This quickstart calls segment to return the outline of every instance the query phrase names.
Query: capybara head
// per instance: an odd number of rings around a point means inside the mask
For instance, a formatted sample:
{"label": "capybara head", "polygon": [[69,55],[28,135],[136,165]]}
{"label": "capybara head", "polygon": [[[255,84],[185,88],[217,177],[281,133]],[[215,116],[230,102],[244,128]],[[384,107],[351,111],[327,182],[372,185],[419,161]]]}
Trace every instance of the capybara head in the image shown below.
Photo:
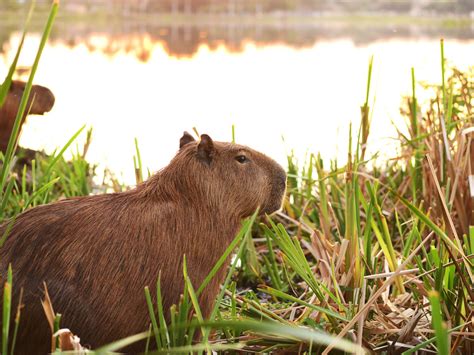
{"label": "capybara head", "polygon": [[[30,96],[26,109],[26,113],[41,115],[51,110],[55,102],[55,98],[52,92],[48,88],[41,86],[37,85],[33,85],[31,89]],[[15,105],[17,110],[21,99],[25,89],[26,83],[19,81],[12,81],[6,104]],[[11,103],[7,102],[11,100]]]}
{"label": "capybara head", "polygon": [[180,150],[168,167],[173,170],[179,182],[178,186],[181,191],[186,191],[186,195],[191,199],[198,198],[200,203],[206,203],[217,209],[225,209],[229,212],[233,212],[239,217],[246,217],[252,214],[258,207],[261,214],[273,212],[280,209],[286,186],[286,173],[280,165],[270,158],[248,147],[231,143],[215,142],[206,134],[202,135],[198,142],[186,131],[180,141]]}
{"label": "capybara head", "polygon": [[[12,132],[17,114],[26,84],[25,82],[17,81],[12,81],[8,94],[4,103],[0,108],[0,151],[5,151]],[[48,88],[41,86],[33,85],[31,90],[30,95],[21,123],[22,125],[27,114],[34,114],[41,115],[51,110],[55,102],[55,98],[52,92]]]}

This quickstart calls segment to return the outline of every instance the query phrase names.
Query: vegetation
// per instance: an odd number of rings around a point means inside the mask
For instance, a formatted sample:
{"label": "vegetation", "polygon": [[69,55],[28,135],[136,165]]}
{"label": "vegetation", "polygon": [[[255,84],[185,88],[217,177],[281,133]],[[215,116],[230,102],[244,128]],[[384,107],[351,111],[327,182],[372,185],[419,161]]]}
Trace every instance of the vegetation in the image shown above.
{"label": "vegetation", "polygon": [[[401,0],[394,2],[379,0],[368,1],[360,0],[355,0],[348,2],[325,0],[227,0],[223,1],[209,0],[117,0],[112,2],[101,0],[70,0],[63,6],[67,9],[77,10],[87,12],[102,10],[109,12],[128,14],[140,12],[152,12],[157,13],[161,12],[233,13],[253,13],[276,12],[280,11],[306,13],[314,11],[321,12],[388,12],[425,14],[444,13],[462,14],[474,10],[470,0],[452,0],[448,1],[430,0],[425,1]],[[24,1],[12,0],[0,0],[0,9],[15,9],[24,5]],[[38,0],[38,4],[44,7],[48,0]]]}
{"label": "vegetation", "polygon": [[[331,161],[328,166],[318,154],[310,154],[302,164],[292,154],[288,158],[288,189],[283,211],[273,216],[259,219],[255,215],[244,223],[241,231],[202,285],[192,285],[183,259],[183,278],[185,292],[180,303],[169,310],[162,309],[160,282],[145,288],[143,300],[150,309],[150,330],[95,351],[102,354],[143,338],[148,338],[147,349],[168,353],[208,352],[214,350],[265,352],[284,350],[303,353],[327,353],[333,348],[360,354],[363,348],[376,352],[409,354],[421,349],[431,350],[441,354],[474,352],[474,257],[473,194],[468,182],[474,174],[474,70],[463,72],[447,67],[441,42],[440,85],[422,87],[433,92],[432,99],[424,105],[417,101],[417,86],[414,69],[412,73],[412,94],[400,112],[407,118],[408,134],[399,133],[400,155],[382,163],[375,157],[367,157],[366,148],[370,131],[370,84],[372,60],[369,65],[366,100],[361,109],[361,124],[358,130],[351,128],[347,162]],[[114,181],[103,186],[94,186],[92,179],[95,170],[85,160],[88,143],[67,163],[61,154],[73,144],[75,137],[84,133],[82,128],[53,156],[38,155],[29,165],[17,166],[16,138],[12,137],[7,151],[0,154],[0,220],[14,222],[15,215],[27,208],[67,197],[126,188]],[[22,318],[21,309],[11,310],[11,290],[15,285],[10,268],[3,292],[2,353],[14,353],[15,335]],[[197,300],[200,293],[225,258],[236,253],[210,319],[203,319]],[[43,47],[48,37],[57,9],[56,1],[52,8],[17,118],[16,135]],[[0,104],[6,95],[16,63],[16,58],[0,90]],[[136,172],[137,181],[142,180],[143,172],[137,144]],[[193,345],[194,334],[201,331],[203,341]],[[60,316],[50,316],[58,330]],[[166,311],[171,313],[170,325],[164,322]],[[7,326],[14,315],[15,319],[13,330]]]}

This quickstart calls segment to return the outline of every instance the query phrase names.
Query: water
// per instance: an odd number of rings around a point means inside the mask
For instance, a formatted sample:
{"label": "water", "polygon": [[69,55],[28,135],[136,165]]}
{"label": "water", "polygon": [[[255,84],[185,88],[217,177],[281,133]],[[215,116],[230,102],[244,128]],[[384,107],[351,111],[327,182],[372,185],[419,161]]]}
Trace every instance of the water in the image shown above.
{"label": "water", "polygon": [[[374,56],[373,83],[370,102],[375,100],[369,150],[391,156],[396,155],[393,139],[395,132],[391,122],[403,128],[404,122],[399,114],[401,95],[411,91],[410,67],[415,67],[417,80],[440,83],[440,61],[439,38],[445,36],[445,52],[451,63],[463,69],[474,64],[474,29],[470,28],[460,30],[411,26],[352,26],[333,22],[320,26],[248,26],[228,25],[178,27],[162,26],[116,25],[105,28],[64,26],[60,24],[44,51],[35,82],[49,87],[57,97],[53,111],[44,116],[30,116],[23,128],[20,145],[49,152],[62,145],[83,125],[93,128],[93,139],[87,158],[102,168],[107,167],[128,183],[134,183],[133,161],[134,137],[138,139],[144,166],[154,171],[165,165],[176,152],[182,132],[196,127],[200,133],[207,133],[217,140],[230,140],[232,124],[236,126],[236,140],[266,153],[284,164],[288,153],[292,148],[301,160],[307,152],[321,152],[323,157],[344,159],[347,149],[349,122],[358,126],[361,106],[365,99],[368,61]],[[0,53],[0,73],[5,73],[13,57],[20,35],[13,31],[4,37]],[[20,62],[23,67],[31,64],[39,41],[39,35],[33,34],[28,36]],[[85,133],[78,142],[83,143]]]}

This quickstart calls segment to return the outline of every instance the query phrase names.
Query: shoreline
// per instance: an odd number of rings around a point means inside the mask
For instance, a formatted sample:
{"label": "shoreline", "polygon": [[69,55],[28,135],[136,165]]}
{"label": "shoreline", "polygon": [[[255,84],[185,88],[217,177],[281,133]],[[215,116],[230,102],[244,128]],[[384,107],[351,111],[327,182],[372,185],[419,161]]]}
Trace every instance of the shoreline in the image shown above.
{"label": "shoreline", "polygon": [[[180,13],[131,13],[127,14],[117,11],[110,13],[104,11],[86,12],[73,12],[65,10],[58,13],[57,21],[76,21],[82,23],[109,21],[116,22],[140,22],[146,25],[173,25],[177,26],[188,25],[239,25],[278,26],[283,25],[306,26],[316,26],[322,23],[340,23],[358,25],[405,25],[428,26],[434,25],[445,27],[474,27],[474,13],[462,15],[451,14],[447,15],[429,14],[403,14],[391,12],[371,12],[343,13],[329,12],[293,13],[278,12],[258,14],[254,13],[234,14],[224,14],[196,13],[192,14]],[[18,25],[18,19],[27,17],[27,9],[0,12],[0,21],[3,25],[14,24]],[[46,14],[46,9],[39,9],[32,18],[31,22],[33,26],[38,23],[42,23]]]}

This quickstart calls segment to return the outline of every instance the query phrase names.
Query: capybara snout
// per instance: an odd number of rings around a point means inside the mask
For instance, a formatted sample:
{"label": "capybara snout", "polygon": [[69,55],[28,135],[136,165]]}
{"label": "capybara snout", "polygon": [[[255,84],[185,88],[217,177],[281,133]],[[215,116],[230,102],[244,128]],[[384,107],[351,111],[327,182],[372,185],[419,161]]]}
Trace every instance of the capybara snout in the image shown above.
{"label": "capybara snout", "polygon": [[263,210],[262,213],[272,213],[280,209],[282,204],[282,200],[285,194],[286,188],[286,182],[287,178],[286,173],[282,167],[277,166],[274,171],[271,196],[270,201],[272,202],[268,208]]}

